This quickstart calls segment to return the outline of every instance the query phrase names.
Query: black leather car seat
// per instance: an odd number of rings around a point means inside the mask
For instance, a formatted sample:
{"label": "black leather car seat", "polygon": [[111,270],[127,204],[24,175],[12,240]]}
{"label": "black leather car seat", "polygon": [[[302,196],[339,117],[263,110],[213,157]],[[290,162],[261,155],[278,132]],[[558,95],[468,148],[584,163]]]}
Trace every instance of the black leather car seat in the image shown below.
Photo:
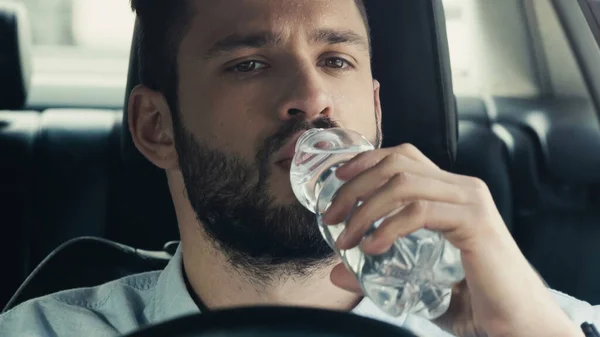
{"label": "black leather car seat", "polygon": [[2,79],[0,82],[0,109],[13,110],[21,109],[24,105],[31,79],[31,74],[32,62],[30,54],[31,42],[30,30],[27,13],[24,6],[20,3],[16,2],[0,2],[0,74],[2,74]]}
{"label": "black leather car seat", "polygon": [[600,303],[600,272],[598,260],[600,252],[600,123],[593,106],[585,98],[569,97],[546,97],[537,99],[496,98],[494,102],[497,115],[493,128],[506,145],[509,153],[510,176],[513,181],[515,216],[513,233],[516,240],[525,255],[551,287],[595,304]]}
{"label": "black leather car seat", "polygon": [[3,274],[0,290],[0,306],[7,300],[27,274],[29,268],[24,262],[28,255],[32,221],[31,207],[33,200],[33,150],[38,131],[39,114],[34,111],[23,111],[31,78],[31,64],[29,27],[25,7],[17,2],[0,2],[0,168],[0,232],[4,242],[0,246]]}
{"label": "black leather car seat", "polygon": [[492,122],[489,117],[488,108],[482,99],[471,97],[462,97],[457,100],[459,123],[459,135],[457,147],[457,159],[452,171],[460,174],[477,177],[483,180],[488,186],[498,209],[506,225],[512,233],[514,220],[513,203],[513,186],[509,171],[509,155],[505,143],[494,133]]}

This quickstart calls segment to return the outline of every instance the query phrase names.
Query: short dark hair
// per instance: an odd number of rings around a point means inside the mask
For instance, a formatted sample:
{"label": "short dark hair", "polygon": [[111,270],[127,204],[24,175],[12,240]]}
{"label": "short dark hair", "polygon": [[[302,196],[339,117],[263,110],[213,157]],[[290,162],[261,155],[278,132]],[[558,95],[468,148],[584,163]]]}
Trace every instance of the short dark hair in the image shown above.
{"label": "short dark hair", "polygon": [[[194,13],[188,0],[131,0],[131,6],[137,17],[137,50],[132,51],[137,53],[138,63],[138,71],[140,83],[163,94],[171,110],[175,123],[178,116],[178,81],[177,52],[180,44],[189,26]],[[364,0],[354,0],[357,6],[369,34],[370,30]]]}

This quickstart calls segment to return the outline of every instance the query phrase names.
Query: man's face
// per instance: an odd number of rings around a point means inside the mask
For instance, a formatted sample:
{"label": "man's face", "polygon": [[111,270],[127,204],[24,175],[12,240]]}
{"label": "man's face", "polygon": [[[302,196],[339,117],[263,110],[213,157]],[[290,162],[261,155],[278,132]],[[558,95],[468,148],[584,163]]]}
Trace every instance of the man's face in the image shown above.
{"label": "man's face", "polygon": [[176,141],[180,165],[190,203],[208,234],[238,263],[293,264],[302,266],[307,261],[319,261],[332,255],[316,228],[314,215],[302,208],[293,195],[289,179],[289,158],[283,149],[292,142],[299,133],[310,127],[341,127],[358,131],[378,144],[378,91],[372,79],[366,27],[353,0],[192,0],[191,4],[195,12],[191,25],[179,48],[178,55],[179,87],[179,123],[175,124]]}

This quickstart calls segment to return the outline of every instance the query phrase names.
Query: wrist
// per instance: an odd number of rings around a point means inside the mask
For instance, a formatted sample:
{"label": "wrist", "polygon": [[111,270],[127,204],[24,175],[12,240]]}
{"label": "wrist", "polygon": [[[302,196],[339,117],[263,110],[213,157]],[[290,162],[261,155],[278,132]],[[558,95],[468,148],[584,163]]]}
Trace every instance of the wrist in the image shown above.
{"label": "wrist", "polygon": [[490,329],[488,335],[491,337],[542,337],[586,337],[582,330],[570,321],[564,321],[561,316],[558,320],[546,316],[545,319],[538,321],[532,321],[525,324],[513,325],[503,330],[501,329]]}
{"label": "wrist", "polygon": [[488,246],[473,250],[467,254],[463,254],[463,264],[474,306],[474,310],[482,325],[490,336],[584,336],[582,331],[574,324],[570,320],[554,300],[543,280],[522,254],[516,245],[509,240],[498,239],[489,241]]}

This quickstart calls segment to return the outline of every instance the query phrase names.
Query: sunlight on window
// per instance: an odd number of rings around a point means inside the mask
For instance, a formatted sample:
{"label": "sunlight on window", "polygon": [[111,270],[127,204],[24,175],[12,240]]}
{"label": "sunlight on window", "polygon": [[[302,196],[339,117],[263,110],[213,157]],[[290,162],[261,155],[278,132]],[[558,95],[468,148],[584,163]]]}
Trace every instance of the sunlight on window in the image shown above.
{"label": "sunlight on window", "polygon": [[122,54],[129,51],[135,16],[130,9],[129,0],[9,0],[23,3],[28,10],[35,49],[34,53],[42,48],[46,50],[51,47],[59,49],[65,47],[73,47],[97,51],[104,53],[118,53]]}
{"label": "sunlight on window", "polygon": [[135,17],[129,6],[129,1],[123,0],[77,0],[73,2],[73,34],[76,45],[86,48],[109,51],[124,51],[129,52]]}
{"label": "sunlight on window", "polygon": [[454,90],[457,95],[466,94],[478,94],[479,88],[473,73],[474,53],[473,37],[470,32],[473,26],[471,0],[444,0],[443,2],[446,15],[446,24],[453,79]]}

